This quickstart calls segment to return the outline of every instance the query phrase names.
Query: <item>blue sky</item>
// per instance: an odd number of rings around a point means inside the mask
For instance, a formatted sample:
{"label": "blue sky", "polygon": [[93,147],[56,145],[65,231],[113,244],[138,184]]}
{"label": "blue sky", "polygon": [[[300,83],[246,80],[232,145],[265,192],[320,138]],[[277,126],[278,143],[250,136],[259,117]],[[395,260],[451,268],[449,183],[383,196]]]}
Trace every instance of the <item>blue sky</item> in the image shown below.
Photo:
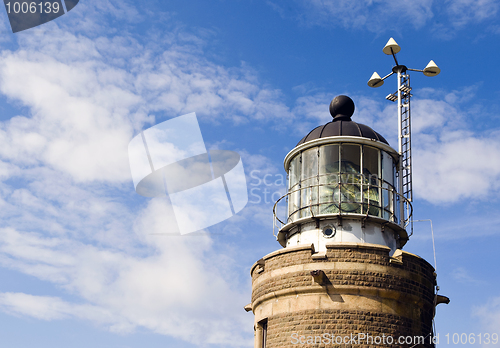
{"label": "blue sky", "polygon": [[[385,76],[394,62],[381,51],[390,36],[402,47],[397,59],[410,68],[423,69],[432,58],[442,70],[435,79],[411,73],[414,165],[415,219],[433,219],[439,286],[452,303],[437,307],[436,327],[444,347],[446,333],[500,333],[499,225],[500,161],[500,98],[498,56],[500,49],[499,0],[411,1],[278,0],[260,1],[143,1],[84,0],[68,14],[39,27],[12,34],[4,11],[0,17],[0,308],[1,347],[252,347],[253,315],[242,310],[251,299],[250,266],[262,256],[281,247],[272,236],[272,198],[284,192],[282,159],[310,129],[329,121],[328,104],[336,94],[349,94],[357,106],[353,120],[371,126],[397,147],[396,107],[383,97],[395,91],[396,78],[392,77],[381,88],[371,89],[365,84],[374,71]],[[127,156],[128,142],[142,129],[189,112],[196,112],[207,148],[239,151],[247,174],[250,203],[234,217],[196,234],[177,237],[166,199],[149,199],[135,194]],[[433,263],[430,223],[420,221],[405,249]]]}

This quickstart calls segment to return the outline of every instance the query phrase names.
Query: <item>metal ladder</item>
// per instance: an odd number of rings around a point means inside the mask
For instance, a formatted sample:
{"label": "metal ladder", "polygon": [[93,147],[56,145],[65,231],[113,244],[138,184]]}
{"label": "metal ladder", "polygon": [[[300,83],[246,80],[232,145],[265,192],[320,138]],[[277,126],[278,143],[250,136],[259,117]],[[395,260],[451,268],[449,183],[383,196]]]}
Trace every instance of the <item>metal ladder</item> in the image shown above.
{"label": "metal ladder", "polygon": [[411,125],[410,102],[411,95],[410,76],[404,71],[400,70],[398,73],[398,91],[385,97],[392,102],[398,102],[398,152],[400,156],[399,168],[396,172],[396,180],[398,183],[398,190],[403,197],[408,201],[404,202],[398,196],[397,201],[400,208],[399,213],[401,227],[406,229],[409,225],[410,236],[413,232],[413,222],[411,212],[411,208],[408,203],[413,201],[412,184],[412,178],[411,137]]}
{"label": "metal ladder", "polygon": [[399,106],[401,109],[401,146],[402,180],[402,195],[411,202],[413,198],[412,191],[412,176],[411,139],[411,125],[410,102],[411,93],[410,80],[410,76],[407,74],[401,74],[401,85],[400,89],[401,95],[401,105]]}

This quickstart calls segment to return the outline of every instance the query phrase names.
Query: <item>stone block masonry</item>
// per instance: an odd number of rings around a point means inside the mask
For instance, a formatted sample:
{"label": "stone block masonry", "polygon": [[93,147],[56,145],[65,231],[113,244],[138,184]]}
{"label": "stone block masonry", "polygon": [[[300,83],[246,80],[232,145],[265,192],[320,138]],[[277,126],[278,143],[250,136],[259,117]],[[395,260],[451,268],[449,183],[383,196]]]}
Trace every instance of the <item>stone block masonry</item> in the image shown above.
{"label": "stone block masonry", "polygon": [[[265,330],[265,334],[259,331],[259,337],[265,337],[266,348],[301,347],[332,347],[336,346],[369,347],[409,347],[414,344],[381,344],[370,341],[355,341],[348,344],[335,344],[331,338],[363,334],[367,337],[391,337],[396,341],[399,337],[418,336],[427,338],[419,347],[432,347],[430,336],[434,311],[434,293],[435,277],[433,267],[420,257],[404,251],[399,251],[391,258],[388,247],[372,244],[338,243],[327,245],[327,252],[322,255],[315,254],[313,245],[304,245],[286,248],[270,253],[254,264],[251,269],[252,281],[252,298],[251,307],[255,315],[256,330]],[[324,338],[312,344],[305,343],[308,337]]]}

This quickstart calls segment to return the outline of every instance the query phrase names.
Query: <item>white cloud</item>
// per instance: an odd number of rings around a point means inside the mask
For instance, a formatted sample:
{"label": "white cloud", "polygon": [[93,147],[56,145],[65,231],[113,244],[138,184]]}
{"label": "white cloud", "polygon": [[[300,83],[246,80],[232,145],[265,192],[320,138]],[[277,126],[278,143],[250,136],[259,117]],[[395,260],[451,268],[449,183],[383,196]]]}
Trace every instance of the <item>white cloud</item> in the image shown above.
{"label": "white cloud", "polygon": [[[373,1],[369,0],[359,1],[337,0],[296,0],[299,8],[292,16],[309,24],[330,25],[339,25],[348,29],[353,28],[357,29],[362,28],[375,32],[392,28],[396,28],[403,23],[407,24],[409,23],[416,28],[424,26],[429,19],[433,17],[432,7],[433,1],[429,0],[412,1],[410,0],[391,0]],[[271,2],[273,8],[280,12],[284,16],[288,15],[287,10],[283,8],[276,2]]]}
{"label": "white cloud", "polygon": [[[497,298],[490,299],[485,305],[479,306],[473,308],[473,316],[478,317],[482,324],[483,332],[489,334],[488,338],[489,342],[485,342],[485,334],[482,335],[482,339],[483,347],[500,347],[500,333],[498,333],[498,329],[500,326],[500,297],[495,297]],[[494,334],[497,336],[492,336]]]}
{"label": "white cloud", "polygon": [[[253,118],[266,122],[291,117],[289,109],[281,100],[281,92],[261,85],[256,76],[245,66],[228,70],[205,59],[195,37],[167,34],[167,44],[151,42],[147,49],[126,36],[88,38],[60,30],[53,23],[19,36],[20,49],[0,52],[0,90],[13,103],[29,111],[0,123],[0,216],[2,223],[0,238],[0,265],[54,284],[59,291],[57,296],[24,292],[0,294],[0,309],[6,312],[45,320],[86,319],[115,332],[130,332],[139,327],[198,344],[208,343],[220,346],[251,346],[252,315],[244,312],[243,307],[250,299],[250,286],[239,284],[234,276],[238,263],[230,256],[235,252],[219,253],[223,245],[214,246],[211,238],[204,233],[184,238],[180,237],[167,202],[157,199],[145,204],[133,191],[127,155],[127,144],[138,129],[157,121],[152,113],[171,118],[195,110],[204,120],[229,120],[235,123],[244,123]],[[67,293],[77,297],[78,303],[64,298]],[[124,10],[123,16],[133,15]]]}
{"label": "white cloud", "polygon": [[[359,1],[337,0],[294,0],[296,9],[292,9],[292,5],[283,6],[277,1],[269,1],[271,7],[280,13],[281,17],[291,17],[308,25],[335,26],[340,26],[346,29],[363,29],[378,33],[389,30],[401,31],[401,28],[411,26],[416,29],[429,28],[439,37],[446,39],[454,36],[457,29],[465,28],[469,24],[481,23],[496,18],[500,3],[496,0],[449,0],[442,2],[431,0],[385,0],[375,1],[369,0]],[[432,20],[439,17],[439,20]]]}
{"label": "white cloud", "polygon": [[84,319],[90,319],[102,322],[110,321],[112,314],[98,307],[87,305],[74,305],[55,297],[41,296],[37,296],[21,293],[0,293],[0,307],[4,312],[20,315],[27,315],[36,319],[49,320],[65,319],[73,317]]}
{"label": "white cloud", "polygon": [[415,184],[416,194],[420,197],[434,203],[447,202],[455,202],[470,198],[480,200],[495,198],[500,188],[500,163],[491,159],[500,156],[500,142],[497,135],[480,138],[466,132],[453,132],[438,138],[433,136],[427,137],[426,144],[421,148],[416,148],[414,152]]}
{"label": "white cloud", "polygon": [[474,277],[470,275],[470,272],[466,269],[462,267],[459,267],[454,269],[451,273],[452,277],[457,281],[461,283],[465,283],[468,284],[473,283],[477,284],[484,283],[479,280],[475,279]]}
{"label": "white cloud", "polygon": [[474,118],[477,111],[472,107],[467,109],[468,99],[460,97],[467,94],[469,99],[474,95],[473,88],[466,88],[462,91],[453,91],[446,94],[436,91],[439,99],[418,99],[414,102],[412,115],[413,125],[412,142],[413,148],[414,188],[417,196],[433,203],[458,202],[467,199],[481,200],[494,199],[500,190],[500,163],[494,159],[500,157],[500,142],[498,136],[500,129],[492,129],[488,132],[478,135],[473,131]]}
{"label": "white cloud", "polygon": [[[31,117],[17,116],[2,125],[1,156],[15,163],[34,165],[40,163],[70,174],[77,181],[101,180],[108,181],[124,181],[130,178],[125,148],[133,133],[132,122],[144,122],[146,118],[143,112],[137,111],[142,98],[116,85],[120,80],[120,73],[113,68],[92,60],[92,53],[88,63],[71,65],[51,56],[21,50],[17,52],[3,51],[0,60],[2,64],[0,71],[0,90],[11,99],[22,103],[31,109]],[[93,46],[89,41],[83,40],[89,51],[93,53]]]}
{"label": "white cloud", "polygon": [[233,278],[222,273],[231,261],[213,254],[211,238],[205,234],[199,234],[194,238],[186,238],[176,235],[175,220],[165,200],[154,199],[140,213],[135,223],[135,235],[128,235],[129,242],[137,246],[133,250],[123,251],[108,247],[103,247],[64,237],[46,237],[39,233],[18,231],[12,228],[2,228],[0,235],[0,261],[2,265],[53,283],[84,300],[84,304],[75,304],[56,297],[37,296],[20,293],[6,293],[0,295],[0,308],[7,312],[26,315],[45,320],[76,318],[90,320],[114,331],[129,332],[138,327],[144,327],[158,333],[180,338],[196,344],[207,343],[232,346],[250,344],[242,328],[251,328],[253,317],[244,312],[242,306],[248,302],[248,291],[239,292]]}
{"label": "white cloud", "polygon": [[470,23],[477,23],[496,16],[500,5],[497,0],[447,0],[445,7],[447,12],[453,25],[457,27],[463,27]]}
{"label": "white cloud", "polygon": [[[0,157],[24,165],[45,165],[68,174],[78,182],[100,181],[123,182],[130,180],[126,148],[134,133],[146,124],[154,122],[153,112],[165,117],[177,116],[195,111],[201,119],[217,121],[223,119],[229,119],[236,123],[246,123],[249,119],[289,121],[291,113],[281,100],[281,91],[261,87],[249,69],[243,68],[226,69],[208,61],[192,42],[184,43],[179,35],[166,51],[158,47],[146,49],[133,40],[123,37],[90,39],[60,31],[51,31],[51,36],[43,35],[44,28],[22,37],[20,50],[0,53],[0,91],[10,99],[30,109],[31,115],[16,116],[0,125]],[[129,63],[115,61],[116,52],[120,52],[122,61],[128,57]]]}
{"label": "white cloud", "polygon": [[195,111],[200,117],[217,119],[228,118],[238,123],[247,123],[249,117],[261,120],[268,119],[286,119],[290,114],[289,110],[281,101],[281,92],[277,90],[262,88],[253,82],[254,77],[243,77],[241,72],[249,75],[250,71],[227,70],[213,64],[190,53],[174,50],[163,52],[157,64],[143,70],[137,77],[137,87],[141,92],[149,96],[151,110],[164,110],[170,114],[183,114]]}
{"label": "white cloud", "polygon": [[293,111],[295,115],[300,116],[301,120],[310,119],[314,121],[315,123],[320,124],[326,123],[332,120],[332,118],[329,112],[329,104],[332,98],[329,94],[321,93],[316,93],[318,94],[308,95],[297,98]]}

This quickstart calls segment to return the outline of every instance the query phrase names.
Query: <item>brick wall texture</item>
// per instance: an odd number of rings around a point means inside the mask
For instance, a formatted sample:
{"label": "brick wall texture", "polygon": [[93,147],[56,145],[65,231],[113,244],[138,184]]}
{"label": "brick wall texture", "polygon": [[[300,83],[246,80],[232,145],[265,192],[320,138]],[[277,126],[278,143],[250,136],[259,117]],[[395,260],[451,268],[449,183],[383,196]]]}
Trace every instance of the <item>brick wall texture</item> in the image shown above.
{"label": "brick wall texture", "polygon": [[[286,249],[266,255],[259,265],[255,264],[251,271],[253,285],[252,294],[252,305],[256,318],[256,322],[267,318],[267,348],[288,347],[410,347],[433,347],[430,336],[434,306],[434,286],[435,282],[434,269],[423,259],[415,255],[404,252],[395,260],[391,261],[388,248],[375,245],[357,244],[327,245],[326,258],[318,259],[313,257],[313,246],[293,249],[287,253]],[[328,293],[334,291],[341,303],[328,308],[312,305],[289,307],[295,309],[285,310],[270,310],[274,304],[288,296],[288,301],[293,301],[300,296],[311,294],[324,297],[328,307]],[[322,270],[327,279],[321,286],[313,281],[311,269]],[[259,314],[259,308],[268,305],[264,315]],[[425,338],[424,344],[415,344],[420,336]],[[298,289],[296,296],[289,296],[294,289]],[[340,345],[337,337],[343,337],[344,341]],[[365,334],[366,340],[355,340]],[[364,308],[364,303],[371,303],[370,308]],[[393,338],[381,342],[383,336]],[[349,302],[341,301],[349,295]],[[346,341],[347,336],[355,339]],[[397,340],[403,337],[405,342]],[[412,340],[407,337],[417,337]]]}

